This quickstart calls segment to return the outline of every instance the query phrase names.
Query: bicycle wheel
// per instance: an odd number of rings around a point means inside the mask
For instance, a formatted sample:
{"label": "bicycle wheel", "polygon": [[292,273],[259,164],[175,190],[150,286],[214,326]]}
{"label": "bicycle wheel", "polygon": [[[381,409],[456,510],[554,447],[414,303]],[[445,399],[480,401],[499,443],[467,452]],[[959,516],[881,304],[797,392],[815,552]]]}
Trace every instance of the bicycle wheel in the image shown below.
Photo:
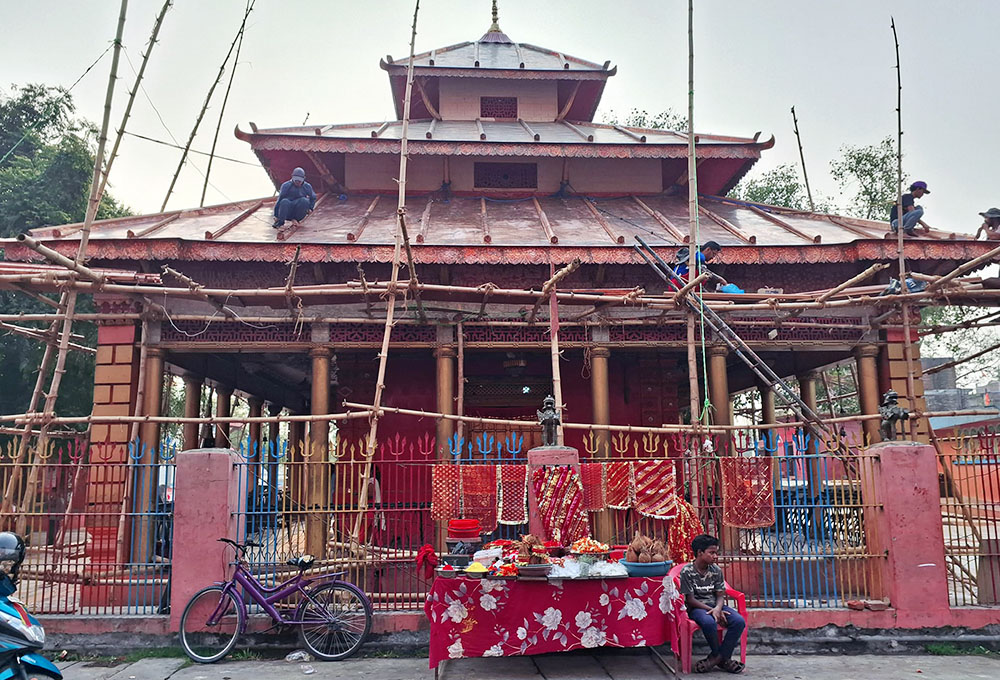
{"label": "bicycle wheel", "polygon": [[224,592],[222,586],[211,586],[200,591],[193,596],[185,608],[180,621],[180,641],[184,651],[190,659],[198,663],[212,663],[225,657],[234,647],[244,622],[245,612],[234,594],[230,592]]}
{"label": "bicycle wheel", "polygon": [[340,660],[348,658],[360,649],[371,629],[372,621],[372,611],[371,604],[361,591],[349,584],[332,583],[320,586],[308,592],[308,597],[298,609],[296,620],[300,622],[300,637],[303,644],[314,656],[326,660]]}

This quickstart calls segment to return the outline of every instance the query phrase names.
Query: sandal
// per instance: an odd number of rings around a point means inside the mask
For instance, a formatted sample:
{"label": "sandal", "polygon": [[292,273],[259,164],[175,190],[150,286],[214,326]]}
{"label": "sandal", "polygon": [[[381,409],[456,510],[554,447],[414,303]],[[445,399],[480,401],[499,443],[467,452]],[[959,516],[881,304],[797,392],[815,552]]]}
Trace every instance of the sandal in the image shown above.
{"label": "sandal", "polygon": [[719,667],[728,672],[734,674],[741,674],[745,669],[745,664],[739,661],[732,659],[723,660],[719,665]]}
{"label": "sandal", "polygon": [[711,657],[703,659],[696,662],[693,667],[693,671],[696,673],[704,673],[708,672],[718,665],[718,661],[713,661]]}

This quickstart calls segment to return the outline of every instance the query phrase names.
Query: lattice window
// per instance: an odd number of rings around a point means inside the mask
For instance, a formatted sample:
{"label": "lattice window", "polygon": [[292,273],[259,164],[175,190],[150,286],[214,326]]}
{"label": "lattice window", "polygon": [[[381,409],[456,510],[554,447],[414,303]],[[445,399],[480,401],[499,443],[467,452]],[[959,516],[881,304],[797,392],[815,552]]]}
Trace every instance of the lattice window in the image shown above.
{"label": "lattice window", "polygon": [[484,162],[474,164],[474,187],[479,188],[498,188],[503,189],[526,188],[537,188],[537,163],[498,163]]}
{"label": "lattice window", "polygon": [[[488,379],[480,378],[470,378],[466,386],[465,398],[468,404],[478,407],[489,406],[517,407],[526,405],[530,407],[540,406],[544,397],[552,391],[552,383],[548,380],[539,380],[533,377],[511,378],[499,376],[492,376]],[[533,414],[530,419],[533,424],[535,417]]]}
{"label": "lattice window", "polygon": [[517,97],[505,97],[485,96],[480,98],[480,118],[508,119],[518,119],[518,106]]}

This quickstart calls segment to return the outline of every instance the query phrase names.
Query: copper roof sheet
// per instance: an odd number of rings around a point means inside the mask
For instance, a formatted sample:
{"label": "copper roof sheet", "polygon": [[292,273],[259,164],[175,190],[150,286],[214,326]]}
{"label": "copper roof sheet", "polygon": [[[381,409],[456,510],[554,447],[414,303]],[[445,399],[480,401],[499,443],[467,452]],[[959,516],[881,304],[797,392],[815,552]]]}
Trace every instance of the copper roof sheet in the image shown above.
{"label": "copper roof sheet", "polygon": [[[588,71],[608,71],[603,65],[561,53],[554,50],[525,43],[484,41],[480,40],[460,43],[414,55],[414,66],[418,68],[437,69],[457,69],[472,68],[486,70],[520,70],[569,72]],[[383,62],[383,69],[407,68],[408,58]]]}

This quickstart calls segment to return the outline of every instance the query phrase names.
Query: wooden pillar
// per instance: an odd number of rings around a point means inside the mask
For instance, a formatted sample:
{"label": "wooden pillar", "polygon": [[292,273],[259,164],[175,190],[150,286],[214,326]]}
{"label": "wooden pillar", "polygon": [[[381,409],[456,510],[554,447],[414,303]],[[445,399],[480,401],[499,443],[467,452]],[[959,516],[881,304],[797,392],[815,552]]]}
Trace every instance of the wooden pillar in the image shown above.
{"label": "wooden pillar", "polygon": [[[610,425],[609,361],[610,351],[607,347],[594,347],[590,349],[591,372],[592,409],[592,422],[596,425]],[[609,543],[613,540],[614,526],[612,511],[606,509],[595,514],[595,528],[598,540]],[[606,458],[610,457],[610,431],[598,431],[594,433],[598,458]]]}
{"label": "wooden pillar", "polygon": [[[436,382],[437,408],[438,412],[446,414],[454,414],[455,410],[455,368],[456,350],[450,347],[439,347],[433,352],[436,359]],[[454,430],[454,422],[446,419],[439,419],[436,425],[436,436],[437,456],[439,460],[450,460],[450,455],[448,442]]]}
{"label": "wooden pillar", "polygon": [[[822,483],[823,479],[821,461],[816,455],[820,450],[820,446],[822,442],[818,441],[815,435],[807,431],[805,435],[808,439],[809,444],[803,453],[811,457],[806,458],[807,482],[808,495],[816,503],[822,490]],[[817,375],[811,372],[797,376],[801,400],[813,413],[817,412]],[[814,524],[818,527],[821,512],[813,512]]]}
{"label": "wooden pillar", "polygon": [[[146,356],[145,377],[143,392],[143,402],[142,411],[145,416],[161,416],[164,373],[164,351],[155,347],[148,347]],[[149,459],[143,458],[144,462],[155,462],[160,440],[160,423],[142,423],[140,430],[140,443],[144,450],[149,452]]]}
{"label": "wooden pillar", "polygon": [[[215,416],[221,418],[227,418],[231,416],[231,405],[233,390],[231,387],[219,385],[216,389],[216,405]],[[231,423],[218,423],[216,427],[215,446],[219,448],[231,448],[230,433]]]}
{"label": "wooden pillar", "polygon": [[[880,401],[877,362],[879,351],[878,345],[866,344],[858,347],[856,352],[857,375],[860,410],[862,415],[877,414]],[[866,447],[881,442],[878,420],[865,420],[862,424]]]}
{"label": "wooden pillar", "polygon": [[[777,441],[778,431],[775,429],[759,430],[758,441],[761,455],[773,457],[772,474],[773,492],[778,493],[781,488],[781,479],[787,473],[782,464],[781,451],[777,450]],[[774,390],[762,382],[758,382],[757,388],[761,399],[761,424],[772,425],[777,423],[776,406],[776,399]]]}
{"label": "wooden pillar", "polygon": [[[308,466],[305,472],[305,486],[307,514],[306,523],[306,552],[320,558],[325,557],[329,522],[329,478],[328,459],[329,421],[315,421],[310,423],[309,449],[307,453]],[[326,347],[316,347],[309,352],[312,362],[311,389],[311,415],[325,415],[329,413],[330,393],[330,374],[331,350]]]}
{"label": "wooden pillar", "polygon": [[[184,418],[196,418],[200,416],[200,408],[203,386],[203,378],[187,375],[184,378],[185,393]],[[183,428],[183,449],[188,450],[199,448],[199,423],[184,423]]]}
{"label": "wooden pillar", "polygon": [[727,365],[728,348],[723,345],[713,345],[708,347],[709,394],[713,410],[713,423],[717,425],[731,425],[731,414],[730,397],[728,384]]}
{"label": "wooden pillar", "polygon": [[[255,423],[250,423],[248,428],[249,436],[249,452],[258,454],[258,460],[263,460],[262,449],[262,423],[257,422]],[[263,400],[258,397],[251,397],[248,399],[249,413],[249,417],[254,418],[262,416],[263,410]]]}

